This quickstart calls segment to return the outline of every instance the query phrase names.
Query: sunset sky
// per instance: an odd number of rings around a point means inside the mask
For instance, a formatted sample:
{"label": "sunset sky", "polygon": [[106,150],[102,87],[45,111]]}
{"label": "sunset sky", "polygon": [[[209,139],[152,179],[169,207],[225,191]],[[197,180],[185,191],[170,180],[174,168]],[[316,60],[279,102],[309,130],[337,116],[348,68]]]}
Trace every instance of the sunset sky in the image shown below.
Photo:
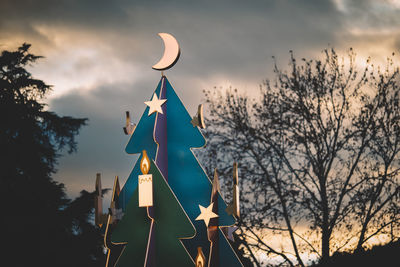
{"label": "sunset sky", "polygon": [[160,78],[160,73],[151,69],[163,53],[163,43],[156,33],[168,32],[176,37],[181,47],[181,57],[175,67],[165,73],[190,113],[194,115],[198,104],[203,103],[202,89],[231,86],[250,94],[257,92],[260,83],[271,76],[274,55],[280,67],[287,66],[290,49],[300,58],[320,57],[323,49],[333,47],[343,55],[351,46],[355,49],[361,64],[370,55],[375,62],[381,63],[394,51],[399,58],[400,38],[400,0],[334,0],[192,1],[143,1],[127,0],[121,1],[99,0],[0,0],[0,50],[13,50],[24,42],[32,44],[32,52],[45,57],[29,69],[34,76],[55,87],[46,100],[50,109],[60,114],[89,118],[89,125],[83,128],[78,138],[78,152],[61,158],[55,180],[65,183],[69,196],[74,197],[83,189],[93,190],[96,172],[102,172],[104,187],[111,187],[114,175],[119,175],[123,183],[133,167],[136,157],[126,154],[124,150],[128,139],[122,130],[125,121],[124,112],[130,110],[134,122],[138,121],[145,108],[144,102],[149,100]]}

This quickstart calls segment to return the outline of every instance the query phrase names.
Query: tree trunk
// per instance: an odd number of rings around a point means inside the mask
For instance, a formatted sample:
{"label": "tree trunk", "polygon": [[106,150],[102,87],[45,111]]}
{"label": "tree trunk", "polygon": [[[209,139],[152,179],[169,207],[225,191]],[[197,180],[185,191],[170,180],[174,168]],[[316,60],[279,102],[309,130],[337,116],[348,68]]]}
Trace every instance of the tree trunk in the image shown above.
{"label": "tree trunk", "polygon": [[330,240],[331,232],[329,228],[329,211],[327,197],[326,186],[324,182],[321,182],[321,191],[322,213],[322,228],[321,226],[322,232],[322,241],[321,239],[322,245],[321,262],[324,263],[329,259],[330,253]]}
{"label": "tree trunk", "polygon": [[322,231],[322,253],[321,262],[324,263],[329,259],[330,255],[330,235],[328,231],[327,226],[325,230],[324,228]]}
{"label": "tree trunk", "polygon": [[366,231],[367,223],[364,223],[360,235],[356,249],[356,251],[361,251],[362,249],[362,245],[364,241]]}

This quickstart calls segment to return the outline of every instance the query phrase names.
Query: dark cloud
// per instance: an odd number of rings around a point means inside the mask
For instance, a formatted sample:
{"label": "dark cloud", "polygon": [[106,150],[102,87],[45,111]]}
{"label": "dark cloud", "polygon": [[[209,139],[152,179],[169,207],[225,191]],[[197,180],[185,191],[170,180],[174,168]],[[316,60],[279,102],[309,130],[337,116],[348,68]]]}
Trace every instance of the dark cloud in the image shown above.
{"label": "dark cloud", "polygon": [[[83,188],[92,189],[96,171],[102,173],[105,178],[103,182],[105,186],[111,187],[114,175],[120,175],[122,182],[126,178],[133,166],[136,156],[125,154],[125,146],[129,138],[124,134],[122,128],[125,122],[125,111],[130,110],[132,115],[132,119],[137,122],[142,114],[144,107],[143,99],[136,97],[132,90],[126,89],[134,86],[131,84],[110,84],[108,85],[103,85],[89,91],[74,90],[68,94],[52,100],[49,107],[61,115],[68,115],[78,117],[86,117],[89,119],[88,126],[83,127],[77,139],[79,148],[77,154],[66,155],[61,160],[59,172],[56,174],[57,180],[68,184],[80,186],[81,189],[73,188],[68,188],[71,194],[75,194]],[[135,87],[146,87],[146,85],[137,83]],[[149,91],[149,98],[151,93],[155,88],[156,84]]]}
{"label": "dark cloud", "polygon": [[[36,28],[40,26],[60,27],[61,31],[70,28],[83,31],[95,31],[101,41],[112,42],[120,51],[124,51],[122,56],[136,55],[143,55],[144,43],[148,45],[154,43],[154,33],[165,31],[175,33],[184,47],[193,58],[202,59],[208,63],[210,58],[216,58],[214,64],[224,66],[237,66],[235,59],[241,62],[251,62],[260,57],[257,52],[274,50],[278,47],[287,50],[321,41],[322,40],[331,42],[334,34],[341,26],[335,6],[329,1],[310,0],[292,1],[287,0],[273,1],[161,1],[97,1],[93,0],[29,1],[13,1],[7,0],[2,2],[0,13],[0,25],[8,26],[1,31],[8,32],[12,30],[21,31],[28,34],[40,34]],[[132,51],[131,43],[140,43],[141,52]],[[269,57],[272,52],[263,52],[261,58]]]}
{"label": "dark cloud", "polygon": [[47,23],[57,24],[61,25],[67,23],[67,24],[88,27],[88,26],[99,27],[106,26],[117,22],[124,18],[124,6],[123,2],[129,2],[127,1],[86,0],[59,0],[55,1],[51,0],[42,0],[38,1],[26,0],[2,0],[0,7],[1,20],[4,24],[5,21],[16,24]]}

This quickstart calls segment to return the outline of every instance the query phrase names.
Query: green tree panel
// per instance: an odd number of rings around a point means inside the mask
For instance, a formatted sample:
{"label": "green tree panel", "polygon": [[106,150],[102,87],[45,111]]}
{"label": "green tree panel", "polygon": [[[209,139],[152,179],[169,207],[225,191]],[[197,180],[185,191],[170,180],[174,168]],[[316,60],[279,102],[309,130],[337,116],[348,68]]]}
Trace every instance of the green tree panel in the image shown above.
{"label": "green tree panel", "polygon": [[[181,242],[178,238],[189,238],[195,235],[195,230],[190,220],[162,175],[153,160],[148,174],[153,174],[153,178],[154,228],[153,227],[155,242],[155,250],[153,262],[158,266],[193,266],[194,264]],[[117,263],[117,267],[122,267],[143,266],[145,263],[146,251],[151,220],[147,215],[147,209],[138,206],[138,188],[136,188],[127,206],[126,213],[113,232],[112,239],[113,243],[120,242],[127,242],[126,247]]]}

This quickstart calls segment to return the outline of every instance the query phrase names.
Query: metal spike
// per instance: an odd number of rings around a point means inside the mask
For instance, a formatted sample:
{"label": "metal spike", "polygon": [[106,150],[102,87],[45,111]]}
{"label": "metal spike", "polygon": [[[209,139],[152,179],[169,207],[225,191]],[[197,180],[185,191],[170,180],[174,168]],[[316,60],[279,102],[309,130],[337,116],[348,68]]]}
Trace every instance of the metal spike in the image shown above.
{"label": "metal spike", "polygon": [[239,218],[240,217],[239,194],[238,172],[238,164],[235,162],[234,161],[233,168],[233,189],[232,187],[233,192],[232,199],[232,203],[230,203],[226,209],[226,212],[231,215],[233,215],[237,218]]}
{"label": "metal spike", "polygon": [[96,174],[95,193],[94,201],[95,213],[95,224],[100,227],[101,227],[104,222],[103,221],[104,216],[103,216],[102,197],[101,175],[100,173],[99,173]]}
{"label": "metal spike", "polygon": [[123,128],[125,134],[127,135],[131,135],[134,131],[136,127],[136,124],[135,124],[131,122],[130,115],[129,111],[126,111],[126,126],[124,127]]}

